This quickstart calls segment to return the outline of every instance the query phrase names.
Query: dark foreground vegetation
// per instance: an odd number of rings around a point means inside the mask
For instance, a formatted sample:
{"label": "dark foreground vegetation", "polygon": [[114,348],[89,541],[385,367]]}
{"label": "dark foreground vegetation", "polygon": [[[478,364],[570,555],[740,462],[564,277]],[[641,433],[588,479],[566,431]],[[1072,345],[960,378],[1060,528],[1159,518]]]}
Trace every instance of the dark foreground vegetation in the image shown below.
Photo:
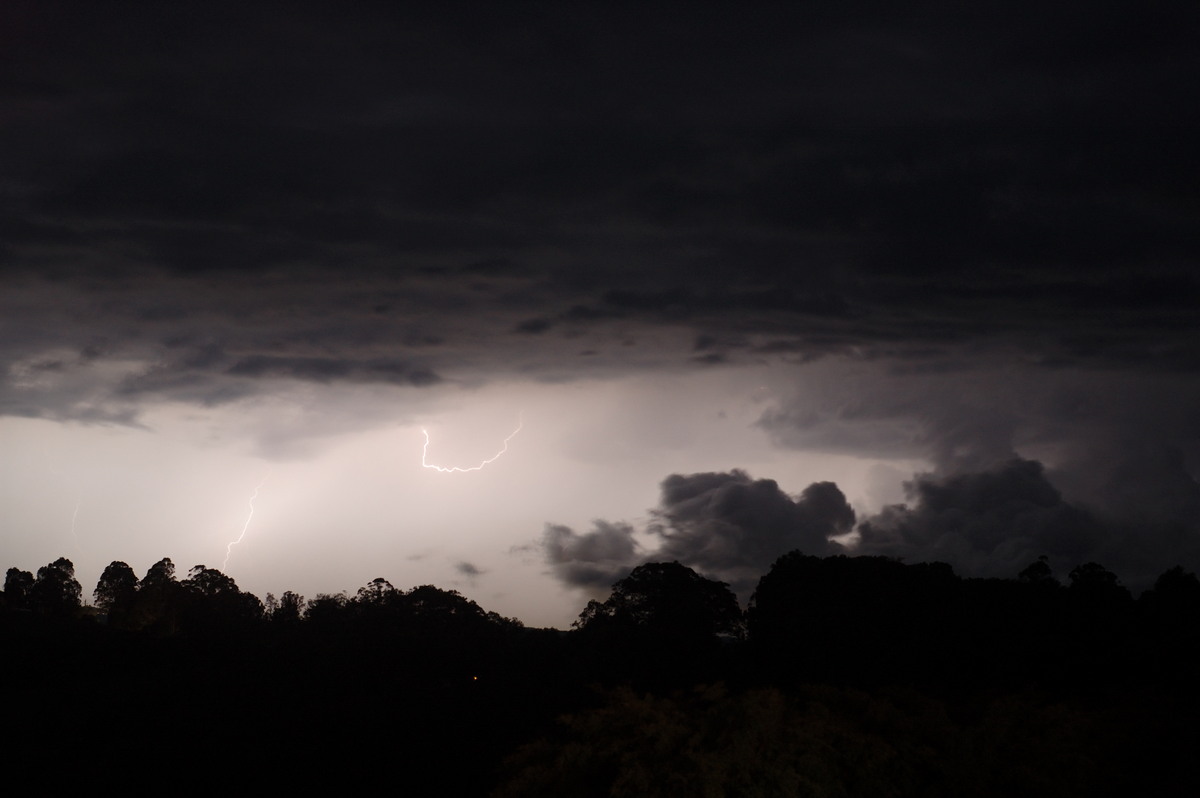
{"label": "dark foreground vegetation", "polygon": [[1011,580],[963,580],[942,564],[907,565],[886,558],[816,558],[794,552],[779,559],[761,581],[744,614],[727,587],[676,563],[647,563],[616,584],[608,601],[590,603],[571,632],[531,628],[483,609],[457,593],[425,585],[403,592],[381,578],[348,595],[253,597],[217,570],[196,566],[181,580],[165,558],[140,579],[122,562],[107,567],[86,608],[70,562],[62,558],[33,574],[9,568],[0,605],[7,767],[13,785],[26,773],[62,792],[75,782],[126,789],[350,793],[367,787],[427,796],[920,796],[1200,795],[1197,664],[1200,647],[1200,580],[1176,567],[1136,600],[1103,566],[1082,564],[1062,586],[1039,561]]}

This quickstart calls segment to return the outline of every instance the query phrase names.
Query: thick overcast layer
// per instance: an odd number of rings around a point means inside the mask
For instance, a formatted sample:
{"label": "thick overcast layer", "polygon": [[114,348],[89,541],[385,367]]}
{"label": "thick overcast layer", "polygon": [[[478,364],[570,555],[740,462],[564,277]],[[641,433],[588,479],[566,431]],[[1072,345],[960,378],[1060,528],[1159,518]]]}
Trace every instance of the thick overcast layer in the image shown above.
{"label": "thick overcast layer", "polygon": [[[538,615],[544,596],[598,592],[644,558],[674,558],[747,590],[788,548],[946,560],[967,575],[1008,575],[1044,553],[1060,572],[1095,558],[1137,586],[1173,564],[1200,567],[1200,312],[1196,141],[1200,139],[1200,12],[1194,3],[977,3],[949,12],[939,4],[795,3],[744,11],[726,5],[444,4],[424,12],[390,4],[123,4],[7,2],[0,14],[0,372],[1,564],[31,569],[65,553],[92,579],[111,558],[143,570],[162,555],[218,563],[243,523],[249,494],[267,474],[250,537],[233,550],[229,571],[251,590],[352,590],[374,576],[444,585],[538,623],[567,623],[579,607]],[[494,454],[519,417],[525,425],[499,470],[437,476],[419,468],[422,426],[432,434],[434,462],[470,466]],[[171,528],[184,517],[212,526],[203,543]],[[219,496],[231,507],[219,521],[195,510]],[[336,557],[313,542],[330,535],[341,543]]]}

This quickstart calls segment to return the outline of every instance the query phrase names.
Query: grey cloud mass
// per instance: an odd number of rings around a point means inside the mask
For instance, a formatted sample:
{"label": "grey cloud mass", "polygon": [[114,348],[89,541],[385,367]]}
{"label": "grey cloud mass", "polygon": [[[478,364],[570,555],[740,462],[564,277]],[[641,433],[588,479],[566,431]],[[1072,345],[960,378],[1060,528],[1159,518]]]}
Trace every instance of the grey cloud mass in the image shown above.
{"label": "grey cloud mass", "polygon": [[[477,4],[175,3],[157,5],[9,0],[0,14],[0,416],[145,428],[157,407],[238,410],[291,392],[306,397],[304,423],[252,430],[267,453],[308,450],[291,444],[313,431],[376,427],[382,415],[327,399],[387,390],[379,405],[407,409],[488,386],[753,371],[761,409],[755,432],[781,451],[925,464],[905,509],[892,508],[861,523],[862,546],[911,558],[933,549],[978,573],[998,573],[1028,554],[1104,556],[1142,574],[1194,555],[1200,450],[1200,238],[1196,236],[1200,165],[1200,4],[1044,2],[812,2],[733,9],[726,4]],[[818,482],[792,498],[770,479],[750,479],[733,458],[663,465],[667,478],[655,533],[661,553],[741,586],[785,547],[819,553],[855,522],[840,488]],[[544,543],[553,572],[570,584],[601,586],[641,557],[632,529],[602,521],[586,533],[550,525]]]}
{"label": "grey cloud mass", "polygon": [[[920,474],[905,485],[909,503],[889,506],[856,524],[856,515],[837,486],[829,482],[814,483],[792,499],[770,479],[753,479],[742,471],[669,476],[662,484],[661,500],[648,531],[660,539],[657,549],[639,550],[630,525],[597,521],[592,532],[576,533],[567,527],[548,525],[542,541],[543,552],[556,577],[569,586],[604,590],[638,564],[649,561],[676,561],[729,583],[744,600],[778,556],[796,550],[819,557],[842,553],[885,556],[912,562],[947,562],[964,576],[1011,578],[1042,556],[1061,577],[1083,562],[1107,562],[1137,590],[1147,589],[1171,562],[1200,568],[1200,484],[1187,473],[1177,451],[1142,452],[1146,461],[1131,469],[1129,460],[1116,463],[1106,484],[1109,500],[1092,506],[1067,500],[1051,482],[1041,462],[1016,458],[987,470],[942,475]],[[853,531],[857,540],[841,538]]]}
{"label": "grey cloud mass", "polygon": [[[1137,589],[1146,589],[1172,562],[1192,569],[1200,567],[1200,485],[1183,470],[1177,452],[1158,452],[1159,468],[1129,470],[1130,460],[1119,462],[1108,485],[1114,496],[1092,506],[1068,501],[1050,481],[1040,462],[1016,459],[993,470],[947,476],[920,475],[906,485],[911,504],[891,506],[860,524],[858,551],[916,561],[945,561],[966,575],[1010,578],[1043,554],[1060,577],[1082,562],[1105,562]],[[1136,502],[1128,502],[1129,494],[1136,494]]]}
{"label": "grey cloud mass", "polygon": [[669,476],[662,484],[662,498],[657,514],[660,520],[653,528],[663,541],[655,556],[667,560],[677,560],[706,573],[717,575],[745,599],[761,576],[779,556],[796,548],[819,556],[843,551],[831,538],[853,531],[856,515],[837,486],[829,482],[813,483],[793,499],[781,490],[773,479],[753,479],[743,471]]}
{"label": "grey cloud mass", "polygon": [[466,561],[459,561],[454,566],[457,573],[472,580],[486,573],[487,572],[470,562]]}
{"label": "grey cloud mass", "polygon": [[[299,2],[285,15],[221,2],[146,9],[18,2],[6,4],[3,133],[6,208],[0,266],[5,288],[4,362],[93,347],[105,362],[137,361],[164,395],[213,401],[255,390],[255,380],[385,380],[419,387],[443,378],[536,371],[558,378],[583,370],[687,365],[693,355],[666,347],[654,331],[665,326],[742,342],[705,355],[700,366],[795,352],[811,357],[853,351],[910,360],[1016,346],[1045,366],[1195,369],[1198,339],[1193,208],[1197,94],[1196,9],[1190,4],[1036,7],[1020,3],[948,11],[921,4],[899,11],[874,4],[775,6],[733,16],[703,4],[684,12],[652,4],[633,17],[605,6],[410,12],[373,4],[349,11]],[[71,415],[134,413],[136,406],[112,393],[139,381],[96,381],[90,398],[48,390],[21,394],[8,378],[2,393],[7,412]],[[194,363],[215,338],[233,357],[215,369]]]}
{"label": "grey cloud mass", "polygon": [[949,562],[966,575],[1011,578],[1041,555],[1048,555],[1054,568],[1064,573],[1078,564],[1096,559],[1105,546],[1105,528],[1087,512],[1066,502],[1046,478],[1039,462],[1016,459],[992,471],[958,474],[940,479],[929,475],[919,476],[907,486],[912,506],[892,506],[858,526],[861,540],[857,550],[866,554],[881,554],[908,560]]}
{"label": "grey cloud mass", "polygon": [[754,479],[740,470],[724,473],[675,474],[662,481],[660,504],[648,531],[660,540],[656,550],[639,550],[630,525],[596,521],[591,532],[577,533],[564,526],[548,525],[541,544],[546,558],[556,576],[570,586],[606,589],[635,566],[645,561],[678,561],[702,573],[727,581],[742,598],[747,599],[758,579],[780,555],[795,549],[822,556],[844,550],[830,539],[853,531],[856,515],[837,486],[829,482],[813,483],[793,500],[772,479]]}
{"label": "grey cloud mass", "polygon": [[625,576],[638,562],[639,549],[632,525],[596,520],[591,531],[578,533],[566,526],[547,524],[541,542],[542,551],[555,576],[568,585],[594,590],[607,590],[612,584]]}

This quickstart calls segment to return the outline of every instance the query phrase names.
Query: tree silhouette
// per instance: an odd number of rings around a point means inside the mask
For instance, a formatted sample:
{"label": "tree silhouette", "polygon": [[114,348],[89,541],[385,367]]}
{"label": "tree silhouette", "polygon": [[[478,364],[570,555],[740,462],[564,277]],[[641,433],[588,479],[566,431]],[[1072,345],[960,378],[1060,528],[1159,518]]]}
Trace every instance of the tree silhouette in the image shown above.
{"label": "tree silhouette", "polygon": [[483,619],[486,614],[476,603],[466,598],[455,590],[444,590],[431,585],[423,585],[414,588],[405,595],[406,604],[414,616],[432,621],[456,619]]}
{"label": "tree silhouette", "polygon": [[387,611],[389,608],[394,609],[397,602],[402,595],[387,579],[377,578],[359,589],[353,601],[356,608],[362,613],[374,613]]}
{"label": "tree silhouette", "polygon": [[[410,762],[443,779],[446,794],[574,795],[785,794],[1059,795],[1080,792],[1123,794],[1198,794],[1192,762],[1200,711],[1193,666],[1200,655],[1200,579],[1179,567],[1169,570],[1134,604],[1113,573],[1093,562],[1072,570],[1070,588],[1055,583],[1041,560],[1011,579],[959,579],[946,564],[908,564],[882,557],[812,557],[794,551],[778,560],[753,594],[748,645],[730,644],[743,631],[737,605],[728,587],[675,562],[645,564],[615,584],[607,600],[590,602],[571,632],[525,629],[454,591],[425,584],[405,592],[379,577],[352,594],[268,597],[269,614],[227,574],[199,564],[178,582],[170,558],[155,563],[140,582],[125,562],[111,562],[95,587],[96,605],[110,614],[106,627],[83,615],[59,622],[79,608],[71,561],[60,559],[33,574],[9,568],[0,623],[11,652],[5,660],[23,738],[45,741],[63,716],[110,719],[98,747],[75,753],[95,764],[132,749],[160,755],[172,747],[219,756],[230,723],[264,723],[265,756],[275,767],[296,764],[290,730],[314,719],[349,731],[316,760],[392,761],[397,710],[418,733],[407,747]],[[189,719],[186,730],[168,736],[153,720],[168,702]],[[489,783],[503,757],[523,741],[540,740],[511,759],[508,785]]]}
{"label": "tree silhouette", "polygon": [[65,558],[60,558],[38,570],[36,579],[29,593],[29,602],[32,609],[45,615],[68,616],[78,611],[81,605],[82,587],[74,577],[74,567],[72,562]]}
{"label": "tree silhouette", "polygon": [[[750,640],[765,666],[782,681],[812,679],[862,681],[878,677],[899,678],[915,674],[939,659],[935,647],[953,640],[957,629],[960,582],[946,563],[906,564],[886,557],[817,557],[794,551],[779,558],[759,582],[747,612]],[[884,660],[889,664],[885,670],[878,665]]]}
{"label": "tree silhouette", "polygon": [[217,598],[227,595],[239,593],[235,581],[231,577],[216,569],[209,568],[201,564],[194,566],[189,571],[188,577],[182,584],[195,594],[208,598]]}
{"label": "tree silhouette", "polygon": [[609,599],[602,603],[591,601],[574,626],[583,630],[602,628],[638,628],[675,637],[710,638],[719,635],[740,636],[742,632],[742,615],[734,595],[725,583],[703,577],[677,562],[647,563],[634,569],[629,576],[615,583]]}
{"label": "tree silhouette", "polygon": [[743,634],[742,614],[735,597],[726,583],[705,578],[677,562],[645,564],[634,569],[629,576],[614,584],[612,594],[604,603],[591,601],[575,623],[587,658],[601,671],[597,676],[637,682],[649,686],[665,686],[714,677],[721,667],[722,640],[739,639]]}
{"label": "tree silhouette", "polygon": [[1137,607],[1148,632],[1152,634],[1157,645],[1159,660],[1157,666],[1160,674],[1174,679],[1193,680],[1196,659],[1200,654],[1200,581],[1195,574],[1176,566],[1159,576],[1153,588],[1141,595]]}
{"label": "tree silhouette", "polygon": [[1079,595],[1104,596],[1130,598],[1128,590],[1120,585],[1117,575],[1095,562],[1087,562],[1076,567],[1069,573],[1070,589]]}
{"label": "tree silhouette", "polygon": [[114,561],[106,567],[98,581],[93,594],[96,606],[110,616],[110,622],[117,622],[118,618],[129,610],[136,596],[139,582],[135,573],[129,565],[121,561]]}
{"label": "tree silhouette", "polygon": [[294,624],[300,621],[304,612],[305,602],[303,597],[291,591],[285,591],[277,601],[270,593],[268,596],[266,616],[271,622],[279,624]]}
{"label": "tree silhouette", "polygon": [[1018,579],[1029,584],[1056,586],[1060,584],[1053,574],[1046,555],[1041,555],[1038,559],[1022,570],[1018,575]]}
{"label": "tree silhouette", "polygon": [[7,608],[11,610],[24,610],[29,609],[29,594],[34,584],[34,575],[30,572],[21,570],[15,567],[10,567],[6,574],[4,593]]}
{"label": "tree silhouette", "polygon": [[130,627],[136,629],[148,629],[167,634],[178,632],[179,617],[184,599],[184,592],[175,577],[175,567],[170,558],[164,558],[150,567],[140,584],[127,622]]}
{"label": "tree silhouette", "polygon": [[334,594],[327,594],[321,593],[306,603],[304,613],[304,620],[317,624],[332,624],[345,617],[349,600],[344,593]]}
{"label": "tree silhouette", "polygon": [[184,623],[187,631],[197,633],[218,634],[235,630],[261,619],[263,614],[263,605],[254,595],[240,591],[232,578],[218,570],[197,564],[189,572],[189,577],[179,584],[185,590]]}
{"label": "tree silhouette", "polygon": [[162,586],[171,583],[175,581],[175,568],[174,564],[170,558],[164,558],[151,566],[143,580],[143,587],[152,589],[157,586]]}
{"label": "tree silhouette", "polygon": [[1078,566],[1069,573],[1070,583],[1067,592],[1079,631],[1089,638],[1100,640],[1110,640],[1119,630],[1118,625],[1124,623],[1133,606],[1132,596],[1127,588],[1120,584],[1118,576],[1096,562],[1088,562]]}
{"label": "tree silhouette", "polygon": [[1180,566],[1175,566],[1158,577],[1152,589],[1143,594],[1140,601],[1152,608],[1154,612],[1175,619],[1184,624],[1200,621],[1200,581],[1195,573],[1187,572]]}

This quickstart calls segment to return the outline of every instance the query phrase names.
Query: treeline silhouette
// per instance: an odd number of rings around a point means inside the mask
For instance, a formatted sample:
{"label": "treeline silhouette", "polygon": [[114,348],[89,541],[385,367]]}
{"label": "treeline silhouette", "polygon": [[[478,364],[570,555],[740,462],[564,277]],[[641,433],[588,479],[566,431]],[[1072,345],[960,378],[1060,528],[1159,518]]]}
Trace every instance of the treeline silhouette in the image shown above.
{"label": "treeline silhouette", "polygon": [[484,609],[455,591],[425,585],[402,591],[380,577],[351,594],[255,598],[227,575],[199,564],[180,580],[169,558],[156,562],[141,579],[122,561],[105,568],[86,607],[71,562],[63,557],[33,573],[9,568],[0,600],[8,760],[16,770],[53,768],[58,780],[108,778],[116,772],[186,779],[202,771],[247,790],[390,788],[445,795],[1194,795],[1200,779],[1190,761],[1200,742],[1196,665],[1200,647],[1200,579],[1176,567],[1137,599],[1098,563],[1081,564],[1062,585],[1040,559],[1012,579],[963,579],[944,564],[907,564],[883,557],[816,557],[792,551],[775,562],[743,611],[728,586],[677,563],[646,563],[615,584],[606,601],[590,601],[571,630],[533,629]]}

